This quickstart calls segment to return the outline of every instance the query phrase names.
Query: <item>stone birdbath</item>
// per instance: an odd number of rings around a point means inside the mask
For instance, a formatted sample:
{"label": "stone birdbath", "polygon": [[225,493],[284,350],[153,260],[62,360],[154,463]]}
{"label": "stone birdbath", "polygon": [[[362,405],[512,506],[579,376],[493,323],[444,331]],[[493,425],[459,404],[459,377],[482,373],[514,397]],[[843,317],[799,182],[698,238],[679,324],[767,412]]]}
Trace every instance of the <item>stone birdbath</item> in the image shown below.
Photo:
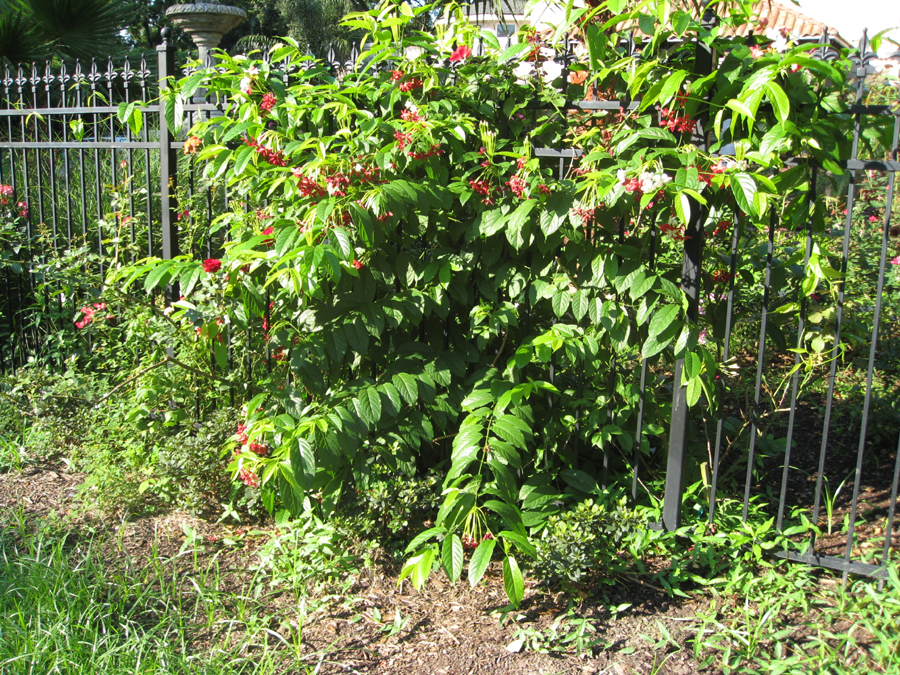
{"label": "stone birdbath", "polygon": [[247,18],[247,12],[241,8],[219,4],[217,1],[173,5],[166,10],[166,16],[189,35],[199,50],[199,58],[202,64],[209,64],[209,53],[218,46],[223,36]]}

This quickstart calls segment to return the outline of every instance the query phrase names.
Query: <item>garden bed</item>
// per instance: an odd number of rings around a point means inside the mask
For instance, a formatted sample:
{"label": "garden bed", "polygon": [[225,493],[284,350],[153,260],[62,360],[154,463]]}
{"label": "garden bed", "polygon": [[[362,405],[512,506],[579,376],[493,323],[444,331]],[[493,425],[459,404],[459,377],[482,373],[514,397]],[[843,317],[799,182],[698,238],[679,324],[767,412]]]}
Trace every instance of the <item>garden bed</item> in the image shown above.
{"label": "garden bed", "polygon": [[[64,464],[40,462],[0,475],[0,509],[10,515],[0,533],[5,549],[21,534],[21,526],[51,528],[74,556],[92,542],[104,565],[134,577],[150,570],[160,596],[176,594],[186,616],[187,650],[193,654],[227,652],[236,663],[271,662],[277,672],[358,673],[622,673],[723,673],[715,651],[693,648],[699,631],[702,639],[729,638],[729,631],[745,632],[753,627],[743,621],[757,614],[736,595],[724,599],[719,593],[694,589],[691,597],[674,597],[649,576],[623,576],[601,593],[584,592],[584,598],[553,592],[528,580],[523,604],[515,611],[507,603],[499,562],[492,563],[483,583],[473,590],[465,581],[451,586],[441,574],[433,575],[423,593],[416,592],[407,581],[398,585],[399,563],[385,551],[370,550],[350,572],[339,578],[322,569],[330,583],[307,582],[305,591],[278,583],[278,573],[264,574],[256,570],[267,545],[282,533],[273,523],[225,525],[176,511],[135,518],[84,512],[76,499],[83,476],[67,472]],[[849,613],[836,618],[824,597],[838,587],[825,572],[817,580],[805,575],[803,594],[823,598],[809,615],[795,609],[787,611],[759,637],[763,654],[775,649],[774,631],[781,628],[780,639],[794,648],[813,642],[823,627],[845,626],[856,648],[842,657],[850,673],[863,663],[874,636],[854,625],[859,617]],[[649,567],[666,568],[666,560],[651,560]],[[843,638],[835,636],[832,649],[840,648]],[[718,615],[722,632],[709,622]]]}

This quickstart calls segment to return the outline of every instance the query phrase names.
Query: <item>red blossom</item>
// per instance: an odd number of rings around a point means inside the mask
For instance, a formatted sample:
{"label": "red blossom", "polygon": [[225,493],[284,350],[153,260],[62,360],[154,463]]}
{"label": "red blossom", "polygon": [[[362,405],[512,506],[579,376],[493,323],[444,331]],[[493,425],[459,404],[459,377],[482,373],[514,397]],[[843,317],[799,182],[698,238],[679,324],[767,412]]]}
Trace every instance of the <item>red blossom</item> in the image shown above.
{"label": "red blossom", "polygon": [[459,45],[449,58],[449,62],[458,62],[463,61],[468,58],[472,54],[471,49],[464,45]]}
{"label": "red blossom", "polygon": [[401,70],[390,70],[391,76],[391,82],[397,82],[403,78],[406,74]]}
{"label": "red blossom", "polygon": [[524,196],[524,191],[527,186],[527,182],[518,175],[514,175],[506,184],[515,195],[517,198],[522,199]]}
{"label": "red blossom", "polygon": [[239,479],[247,486],[253,488],[259,488],[259,479],[255,472],[247,468],[242,468],[239,473]]}
{"label": "red blossom", "polygon": [[352,263],[352,265],[355,269],[360,270],[363,266],[363,264],[358,260],[354,259]]}
{"label": "red blossom", "polygon": [[401,113],[401,119],[408,122],[420,123],[425,121],[425,118],[416,111],[405,109]]}
{"label": "red blossom", "polygon": [[265,94],[260,104],[260,109],[264,112],[268,112],[276,105],[277,101],[276,97],[270,92]]}
{"label": "red blossom", "polygon": [[402,92],[407,93],[415,89],[423,87],[423,82],[417,78],[413,78],[401,83],[397,88]]}
{"label": "red blossom", "polygon": [[221,261],[218,259],[214,259],[210,258],[203,261],[203,269],[208,273],[214,273],[218,272],[221,268]]}
{"label": "red blossom", "polygon": [[411,132],[402,132],[397,130],[394,135],[397,142],[397,146],[401,151],[409,144],[413,142],[413,136]]}

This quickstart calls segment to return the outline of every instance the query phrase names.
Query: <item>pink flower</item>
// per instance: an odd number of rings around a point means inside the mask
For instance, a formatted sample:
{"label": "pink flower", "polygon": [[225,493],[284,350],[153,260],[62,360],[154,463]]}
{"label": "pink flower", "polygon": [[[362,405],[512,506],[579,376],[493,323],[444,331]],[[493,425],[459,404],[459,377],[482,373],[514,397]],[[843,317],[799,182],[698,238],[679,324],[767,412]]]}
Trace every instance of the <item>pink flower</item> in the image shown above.
{"label": "pink flower", "polygon": [[872,223],[877,222],[878,219],[876,215],[872,214],[868,219],[868,221]]}
{"label": "pink flower", "polygon": [[268,112],[276,105],[277,101],[276,97],[270,92],[265,94],[260,104],[260,109],[264,112]]}
{"label": "pink flower", "polygon": [[[262,230],[262,235],[271,235],[274,233],[274,229],[271,225]],[[268,237],[262,241],[270,247],[274,242],[274,237]]]}
{"label": "pink flower", "polygon": [[407,93],[412,90],[423,86],[423,82],[417,78],[413,78],[401,83],[397,88],[402,92]]}
{"label": "pink flower", "polygon": [[890,264],[893,265],[900,265],[900,255],[898,255],[898,256],[891,260],[890,259]]}
{"label": "pink flower", "polygon": [[214,259],[210,258],[203,261],[203,269],[208,273],[214,273],[218,272],[221,268],[221,261],[218,259]]}
{"label": "pink flower", "polygon": [[[81,312],[83,316],[81,320],[74,323],[79,330],[90,324],[96,312],[96,309],[86,306],[81,308],[80,312]],[[100,308],[100,304],[95,304],[95,308]],[[103,304],[101,308],[105,309],[105,304]]]}
{"label": "pink flower", "polygon": [[756,59],[761,58],[764,54],[763,50],[759,46],[753,45],[750,49],[750,53],[752,58]]}
{"label": "pink flower", "polygon": [[239,479],[247,486],[253,488],[258,488],[259,484],[258,475],[250,469],[242,468],[239,473]]}
{"label": "pink flower", "polygon": [[449,58],[449,62],[458,62],[463,61],[468,58],[471,54],[471,49],[464,45],[459,45]]}

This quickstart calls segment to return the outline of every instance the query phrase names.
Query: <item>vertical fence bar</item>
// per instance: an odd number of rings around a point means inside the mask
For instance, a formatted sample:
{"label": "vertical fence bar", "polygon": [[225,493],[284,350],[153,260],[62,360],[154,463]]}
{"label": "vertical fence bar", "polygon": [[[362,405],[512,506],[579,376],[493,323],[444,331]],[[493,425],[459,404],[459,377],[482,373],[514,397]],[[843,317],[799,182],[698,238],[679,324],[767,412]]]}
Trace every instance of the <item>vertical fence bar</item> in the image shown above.
{"label": "vertical fence bar", "polygon": [[[844,282],[848,269],[850,238],[852,227],[852,217],[856,194],[856,169],[850,169],[842,248],[840,268],[840,279],[836,301],[835,325],[824,420],[815,491],[812,523],[818,524],[821,507],[821,500],[830,430],[830,425],[833,409],[834,395],[842,332],[844,303],[846,290]],[[858,159],[859,142],[861,133],[861,115],[858,111],[854,116],[854,122],[850,157],[851,161]],[[856,104],[861,105],[865,93],[864,80],[865,68],[861,67],[857,72]],[[866,49],[865,33],[859,47],[859,60],[861,65]],[[815,554],[816,536],[814,531],[810,536],[810,553]]]}
{"label": "vertical fence bar", "polygon": [[[179,254],[178,232],[176,227],[175,198],[177,182],[177,152],[172,146],[174,139],[174,130],[169,128],[166,119],[161,94],[159,110],[160,145],[160,200],[161,210],[160,214],[161,232],[162,258],[171,259]],[[163,43],[157,47],[159,71],[159,82],[160,94],[168,87],[167,76],[175,72],[174,47],[169,43],[170,29],[164,28],[161,32]],[[169,301],[173,300],[173,288],[168,289]]]}
{"label": "vertical fence bar", "polygon": [[[792,378],[790,411],[786,438],[779,503],[776,521],[776,529],[781,532],[783,525],[783,519],[787,490],[798,397],[801,357],[799,351],[795,354],[794,365],[795,371]],[[811,169],[810,182],[806,197],[807,213],[806,242],[804,260],[804,269],[808,268],[809,262],[813,247],[812,229],[813,223],[810,208],[814,204],[816,184],[818,176],[817,167]],[[804,295],[801,299],[801,305],[797,333],[797,350],[803,347],[808,305],[807,299]]]}
{"label": "vertical fence bar", "polygon": [[752,481],[758,426],[760,415],[760,404],[763,368],[765,361],[769,305],[771,285],[772,262],[774,246],[774,237],[776,221],[776,214],[773,209],[770,213],[766,259],[766,267],[761,315],[760,333],[753,407],[750,412],[751,416],[750,441],[749,445],[742,517],[743,522],[747,521],[749,510],[750,490]]}
{"label": "vertical fence bar", "polygon": [[[726,322],[724,340],[723,363],[727,364],[730,358],[730,341],[733,327],[734,313],[735,280],[738,264],[740,230],[738,218],[734,217],[732,221],[732,228],[731,257],[729,269],[729,287],[726,305]],[[717,421],[712,473],[709,494],[709,503],[708,524],[712,525],[714,521],[718,485],[725,412],[723,399],[723,407]],[[726,386],[722,383],[717,385],[720,392],[724,392]]]}
{"label": "vertical fence bar", "polygon": [[[690,421],[686,387],[681,384],[684,361],[683,357],[676,360],[674,371],[673,394],[669,444],[667,460],[663,514],[663,525],[668,532],[677,529],[680,523],[687,444],[687,432]],[[690,199],[690,213],[684,235],[681,287],[687,298],[688,304],[685,319],[692,324],[696,324],[699,312],[699,295],[704,237],[704,227],[708,211],[708,207]],[[715,59],[713,52],[707,45],[698,42],[695,46],[696,73],[711,73]],[[707,115],[697,114],[700,133],[703,137],[698,145],[705,151]],[[715,25],[716,16],[709,11],[703,17],[704,25]]]}

